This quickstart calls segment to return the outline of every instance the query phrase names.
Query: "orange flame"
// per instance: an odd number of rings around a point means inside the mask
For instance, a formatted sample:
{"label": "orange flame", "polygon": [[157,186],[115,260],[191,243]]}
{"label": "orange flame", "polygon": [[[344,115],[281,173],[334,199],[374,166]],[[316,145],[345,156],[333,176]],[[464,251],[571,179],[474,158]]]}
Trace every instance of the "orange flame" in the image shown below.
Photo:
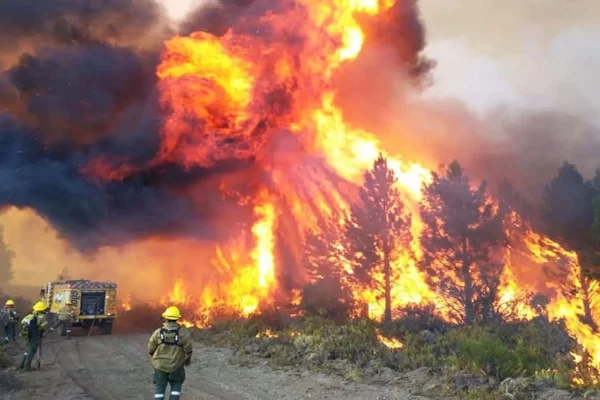
{"label": "orange flame", "polygon": [[391,349],[400,349],[404,347],[404,344],[399,340],[395,338],[388,338],[382,335],[383,334],[378,334],[377,337],[378,341],[387,347]]}
{"label": "orange flame", "polygon": [[129,294],[125,296],[125,297],[121,302],[121,308],[125,311],[130,311],[132,307],[132,301],[131,294]]}
{"label": "orange flame", "polygon": [[[325,161],[327,170],[353,184],[360,184],[363,173],[382,152],[398,178],[400,188],[413,215],[413,258],[402,256],[392,262],[393,273],[402,276],[392,287],[393,308],[411,304],[440,303],[437,294],[431,292],[417,266],[420,255],[418,208],[423,186],[431,182],[432,172],[423,165],[385,151],[375,134],[349,124],[337,102],[338,94],[332,81],[336,71],[359,56],[368,38],[359,21],[359,15],[378,16],[394,6],[395,0],[355,0],[321,1],[297,0],[294,7],[285,7],[282,15],[264,14],[261,21],[269,21],[273,41],[262,41],[258,35],[230,30],[220,37],[201,32],[185,37],[177,36],[168,41],[157,74],[160,79],[161,101],[170,112],[164,126],[160,160],[174,160],[189,166],[210,166],[219,160],[234,157],[244,159],[257,154],[269,144],[269,138],[261,129],[282,127],[292,132],[303,151]],[[249,250],[242,240],[217,247],[214,265],[229,281],[206,286],[196,300],[205,310],[222,302],[237,307],[244,316],[256,311],[262,303],[269,302],[277,290],[276,231],[282,202],[286,202],[302,229],[313,226],[322,215],[331,215],[332,211],[348,212],[349,195],[337,186],[322,190],[323,174],[292,157],[268,164],[265,173],[273,184],[260,190],[254,204],[255,221],[250,231],[254,245]],[[549,282],[541,289],[528,284],[526,278],[517,273],[521,268],[518,261],[507,260],[501,283],[498,307],[500,311],[517,301],[518,307],[510,311],[518,318],[530,320],[537,312],[519,298],[523,291],[539,289],[550,295],[549,318],[565,318],[570,333],[593,355],[596,365],[600,364],[600,339],[590,326],[581,321],[581,298],[567,299]],[[549,239],[528,230],[523,243],[526,261],[541,265],[566,260],[569,267],[569,282],[582,292],[581,270],[576,256]],[[355,288],[354,297],[368,303],[369,317],[380,319],[383,314],[383,300],[373,291]],[[188,302],[183,285],[178,280],[169,298],[171,302]],[[285,92],[290,109],[282,110],[278,101],[267,101],[277,92]],[[402,345],[378,335],[379,340],[390,347]],[[295,38],[298,31],[304,35],[302,41],[280,40],[276,38]],[[292,294],[294,305],[300,302],[298,294]],[[291,182],[295,173],[303,183]],[[597,285],[586,289],[597,294]],[[437,311],[444,316],[444,310],[438,307]],[[595,308],[593,316],[600,316]]]}

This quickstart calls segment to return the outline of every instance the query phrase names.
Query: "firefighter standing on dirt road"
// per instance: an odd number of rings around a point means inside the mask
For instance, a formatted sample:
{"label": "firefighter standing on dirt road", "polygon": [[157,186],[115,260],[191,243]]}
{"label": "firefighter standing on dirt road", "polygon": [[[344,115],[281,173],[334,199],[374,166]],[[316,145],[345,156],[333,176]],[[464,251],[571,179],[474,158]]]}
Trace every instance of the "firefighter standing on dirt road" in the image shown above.
{"label": "firefighter standing on dirt road", "polygon": [[36,353],[41,344],[42,337],[46,329],[48,324],[46,320],[45,314],[47,310],[47,306],[44,302],[40,301],[33,306],[33,312],[27,315],[21,322],[21,335],[27,339],[27,343],[20,368],[22,369],[31,370],[31,364]]}
{"label": "firefighter standing on dirt road", "polygon": [[72,320],[74,316],[74,312],[71,301],[67,301],[64,306],[60,310],[58,318],[61,326],[61,336],[66,336],[68,340],[71,338]]}
{"label": "firefighter standing on dirt road", "polygon": [[151,357],[153,366],[155,370],[154,376],[155,390],[154,399],[164,399],[167,385],[168,383],[171,389],[170,396],[170,400],[179,400],[183,383],[185,379],[185,365],[189,365],[191,361],[192,351],[192,346],[190,334],[186,329],[180,326],[177,322],[181,317],[180,311],[177,307],[171,306],[166,309],[162,316],[166,321],[161,328],[156,330],[149,339],[148,347],[148,351]]}
{"label": "firefighter standing on dirt road", "polygon": [[5,342],[16,341],[16,329],[18,318],[18,312],[14,308],[15,304],[13,300],[9,299],[5,304],[4,308],[0,312],[0,328],[2,328],[3,333]]}

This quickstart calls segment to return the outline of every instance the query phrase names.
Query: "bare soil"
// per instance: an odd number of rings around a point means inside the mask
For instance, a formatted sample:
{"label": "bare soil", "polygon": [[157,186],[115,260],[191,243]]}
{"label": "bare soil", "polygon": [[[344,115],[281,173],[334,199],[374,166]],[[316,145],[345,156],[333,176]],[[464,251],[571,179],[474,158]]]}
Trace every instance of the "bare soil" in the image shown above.
{"label": "bare soil", "polygon": [[[76,337],[68,341],[56,336],[48,338],[44,345],[41,371],[19,372],[13,368],[0,377],[0,400],[36,400],[40,399],[83,400],[140,400],[153,398],[152,368],[146,350],[147,334],[127,335]],[[182,398],[192,400],[293,400],[297,399],[392,400],[429,400],[396,386],[377,386],[346,382],[343,378],[324,375],[293,368],[276,370],[268,366],[264,361],[245,366],[232,364],[232,350],[195,343],[195,358],[187,370],[187,378],[184,385]]]}

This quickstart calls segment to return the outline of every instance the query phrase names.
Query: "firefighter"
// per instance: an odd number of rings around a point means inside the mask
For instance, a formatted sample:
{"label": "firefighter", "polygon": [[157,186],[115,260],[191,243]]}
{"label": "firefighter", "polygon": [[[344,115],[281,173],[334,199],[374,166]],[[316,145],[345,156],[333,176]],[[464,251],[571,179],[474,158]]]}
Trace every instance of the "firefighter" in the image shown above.
{"label": "firefighter", "polygon": [[71,301],[67,301],[64,305],[59,312],[59,322],[61,326],[61,336],[66,336],[68,340],[71,338],[72,320],[74,316],[74,313]]}
{"label": "firefighter", "polygon": [[27,315],[21,322],[21,335],[27,339],[27,343],[20,368],[22,369],[31,370],[31,364],[36,353],[41,345],[41,341],[47,326],[47,322],[45,316],[47,309],[45,302],[40,301],[33,306],[33,312]]}
{"label": "firefighter", "polygon": [[3,329],[4,337],[5,342],[16,341],[16,327],[18,319],[18,312],[14,308],[15,304],[13,300],[9,299],[5,304],[4,308],[0,312],[0,319],[1,323],[0,325]]}
{"label": "firefighter", "polygon": [[192,353],[192,345],[189,331],[181,326],[177,322],[181,317],[179,309],[174,306],[170,306],[166,310],[161,316],[166,320],[161,328],[156,330],[149,339],[148,349],[155,371],[154,375],[155,391],[154,399],[164,399],[167,385],[170,384],[170,400],[179,400],[183,383],[185,379],[185,366],[190,364]]}

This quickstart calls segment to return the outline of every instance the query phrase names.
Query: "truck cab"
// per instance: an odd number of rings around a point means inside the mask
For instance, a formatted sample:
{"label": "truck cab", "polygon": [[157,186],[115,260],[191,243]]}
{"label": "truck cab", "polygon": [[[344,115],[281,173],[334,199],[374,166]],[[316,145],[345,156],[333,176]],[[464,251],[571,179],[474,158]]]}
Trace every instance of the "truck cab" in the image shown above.
{"label": "truck cab", "polygon": [[41,297],[45,301],[49,308],[49,319],[51,324],[55,323],[62,308],[69,300],[72,304],[74,314],[73,323],[73,327],[80,327],[87,331],[96,326],[99,328],[102,334],[111,334],[116,315],[117,301],[117,284],[114,282],[96,282],[82,279],[78,280],[55,281],[50,282],[43,286],[40,293]]}

